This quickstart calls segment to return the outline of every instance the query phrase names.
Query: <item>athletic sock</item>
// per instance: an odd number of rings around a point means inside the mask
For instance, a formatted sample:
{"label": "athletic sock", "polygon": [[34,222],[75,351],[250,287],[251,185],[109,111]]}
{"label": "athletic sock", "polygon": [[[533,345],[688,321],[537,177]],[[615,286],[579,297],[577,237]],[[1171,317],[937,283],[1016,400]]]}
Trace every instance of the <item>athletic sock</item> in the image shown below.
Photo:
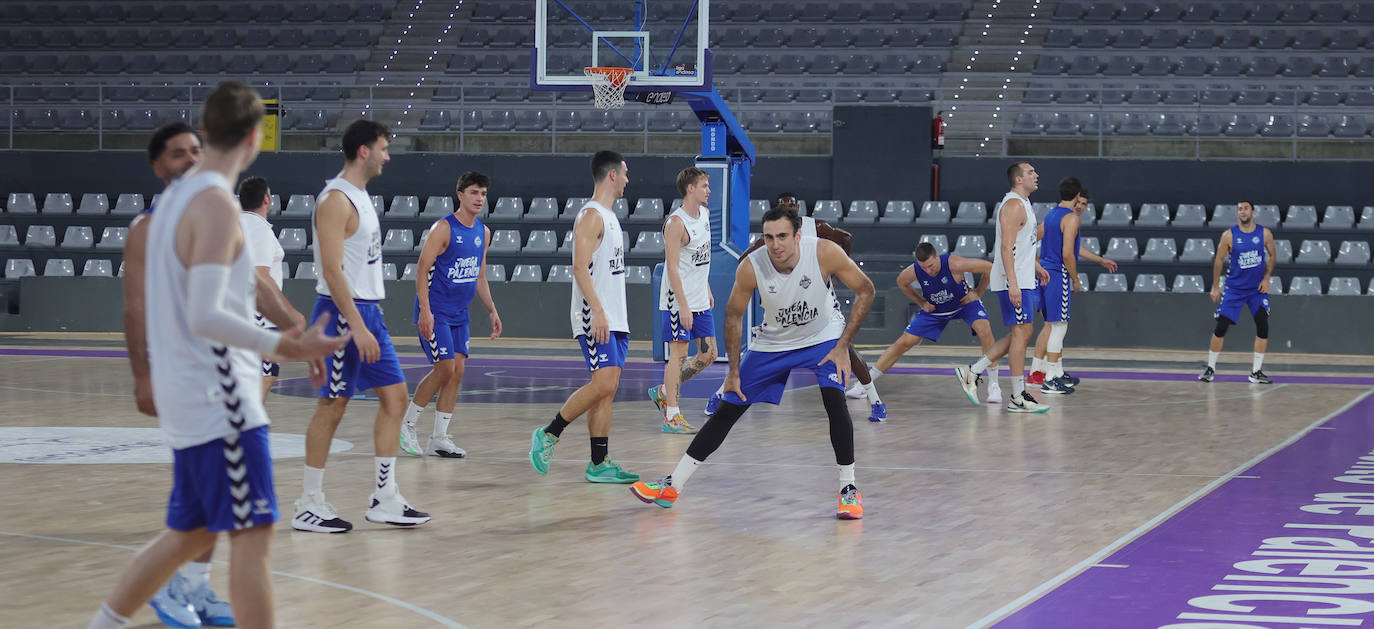
{"label": "athletic sock", "polygon": [[186,579],[190,584],[190,590],[197,590],[209,586],[211,563],[201,563],[192,561],[182,565],[178,571],[182,577]]}
{"label": "athletic sock", "polygon": [[841,491],[850,486],[855,484],[855,463],[844,465],[836,465],[839,471],[840,485]]}
{"label": "athletic sock", "polygon": [[725,392],[723,382],[722,383],[715,393],[715,396],[723,396]]}
{"label": "athletic sock", "polygon": [[1047,360],[1040,358],[1033,357],[1032,362],[1032,367],[1031,369],[1032,373],[1037,372],[1046,372]]}
{"label": "athletic sock", "polygon": [[396,482],[395,465],[396,457],[374,457],[374,462],[376,477],[377,492],[394,492],[398,491]]}
{"label": "athletic sock", "polygon": [[1256,353],[1253,355],[1252,368],[1252,372],[1260,371],[1263,361],[1264,357],[1264,353]]}
{"label": "athletic sock", "polygon": [[440,437],[447,434],[449,425],[453,417],[453,413],[445,413],[436,411],[434,427],[432,435],[435,437]]}
{"label": "athletic sock", "polygon": [[1063,374],[1060,363],[1056,362],[1045,362],[1046,379],[1051,379],[1061,377]]}
{"label": "athletic sock", "polygon": [[871,381],[874,382],[883,374],[882,370],[875,368],[870,368],[870,373]]}
{"label": "athletic sock", "polygon": [[605,461],[608,457],[608,437],[590,437],[591,462],[594,464],[599,464]]}
{"label": "athletic sock", "polygon": [[122,616],[112,610],[106,602],[102,604],[88,625],[86,629],[122,629],[130,620]]}
{"label": "athletic sock", "polygon": [[1218,358],[1219,358],[1220,352],[1216,352],[1208,351],[1208,359],[1207,363],[1208,367],[1215,369]]}
{"label": "athletic sock", "polygon": [[670,406],[665,408],[665,420],[676,416],[681,414],[680,407],[676,406]]}
{"label": "athletic sock", "polygon": [[304,469],[303,493],[306,495],[315,494],[323,495],[323,484],[324,468],[316,468],[306,465]]}
{"label": "athletic sock", "polygon": [[1011,376],[1012,384],[1013,394],[1019,395],[1025,391],[1025,377],[1024,376]]}
{"label": "athletic sock", "polygon": [[985,370],[991,365],[991,361],[986,356],[982,356],[970,366],[970,370],[974,373],[980,373]]}
{"label": "athletic sock", "polygon": [[560,411],[545,429],[545,432],[556,437],[561,437],[562,432],[570,423],[568,420],[564,419]]}
{"label": "athletic sock", "polygon": [[681,491],[685,486],[688,480],[697,468],[702,462],[692,458],[688,455],[684,454],[672,473],[668,478],[671,485]]}
{"label": "athletic sock", "polygon": [[994,367],[984,371],[983,374],[990,390],[993,389],[1000,388],[997,376],[997,371]]}
{"label": "athletic sock", "polygon": [[872,405],[881,403],[882,401],[873,382],[871,382],[864,386],[868,401]]}
{"label": "athletic sock", "polygon": [[417,406],[412,402],[410,402],[403,418],[404,424],[409,427],[414,427],[418,420],[419,415],[424,409],[424,407]]}

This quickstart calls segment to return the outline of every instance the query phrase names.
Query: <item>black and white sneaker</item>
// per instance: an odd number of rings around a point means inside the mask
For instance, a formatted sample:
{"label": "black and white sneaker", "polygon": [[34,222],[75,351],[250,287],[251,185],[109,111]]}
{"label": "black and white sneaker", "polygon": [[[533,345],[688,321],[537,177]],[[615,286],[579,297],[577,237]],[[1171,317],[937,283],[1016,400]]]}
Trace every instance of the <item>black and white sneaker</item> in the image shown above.
{"label": "black and white sneaker", "polygon": [[1074,392],[1074,388],[1065,381],[1063,377],[1060,377],[1047,380],[1041,385],[1041,391],[1046,394],[1065,395],[1070,394]]}
{"label": "black and white sneaker", "polygon": [[371,501],[371,508],[365,513],[365,517],[368,521],[408,527],[422,525],[431,520],[430,514],[413,509],[399,492],[394,490],[384,494],[379,492],[374,492]]}
{"label": "black and white sneaker", "polygon": [[1059,379],[1072,388],[1078,386],[1080,382],[1079,378],[1064,371],[1059,377]]}
{"label": "black and white sneaker", "polygon": [[1027,391],[1023,391],[1014,395],[1007,401],[1006,408],[1008,412],[1021,413],[1032,413],[1036,414],[1048,412],[1050,407],[1037,401]]}
{"label": "black and white sneaker", "polygon": [[1203,372],[1196,378],[1200,381],[1209,383],[1213,381],[1215,373],[1213,368],[1210,366],[1205,366]]}
{"label": "black and white sneaker", "polygon": [[1271,378],[1270,378],[1260,370],[1256,370],[1249,375],[1249,382],[1257,384],[1272,384],[1273,382]]}
{"label": "black and white sneaker", "polygon": [[354,527],[351,523],[338,517],[337,513],[332,506],[325,502],[323,494],[306,494],[295,503],[296,513],[291,523],[292,528],[301,531],[323,533],[344,533],[349,531]]}

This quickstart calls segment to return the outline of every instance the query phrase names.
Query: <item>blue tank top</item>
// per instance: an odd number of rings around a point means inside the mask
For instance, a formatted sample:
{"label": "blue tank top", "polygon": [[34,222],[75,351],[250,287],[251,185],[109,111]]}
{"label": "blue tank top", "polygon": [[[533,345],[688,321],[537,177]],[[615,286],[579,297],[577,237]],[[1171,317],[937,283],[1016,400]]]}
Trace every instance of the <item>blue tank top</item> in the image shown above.
{"label": "blue tank top", "polygon": [[1231,227],[1232,243],[1226,285],[1226,290],[1257,290],[1265,272],[1267,252],[1264,241],[1264,228],[1257,224],[1255,230],[1249,233],[1243,232],[1238,225]]}
{"label": "blue tank top", "polygon": [[[1044,237],[1041,243],[1041,265],[1048,271],[1064,271],[1063,250],[1063,234],[1062,219],[1074,211],[1061,206],[1055,206],[1046,216],[1044,220]],[[1081,229],[1075,236],[1073,251],[1077,261],[1081,238]]]}
{"label": "blue tank top", "polygon": [[960,310],[962,306],[960,302],[965,297],[967,290],[963,282],[952,275],[948,262],[949,254],[940,255],[941,270],[934,276],[929,275],[923,270],[918,262],[912,265],[917,279],[921,287],[924,299],[935,306],[934,315],[950,315]]}
{"label": "blue tank top", "polygon": [[[478,219],[472,228],[463,225],[454,214],[445,217],[450,233],[448,246],[437,257],[428,277],[430,310],[436,322],[451,325],[463,325],[469,322],[469,305],[475,294],[478,280],[482,272],[482,264],[485,248],[485,225]],[[419,309],[418,296],[415,301],[414,320],[418,323]]]}

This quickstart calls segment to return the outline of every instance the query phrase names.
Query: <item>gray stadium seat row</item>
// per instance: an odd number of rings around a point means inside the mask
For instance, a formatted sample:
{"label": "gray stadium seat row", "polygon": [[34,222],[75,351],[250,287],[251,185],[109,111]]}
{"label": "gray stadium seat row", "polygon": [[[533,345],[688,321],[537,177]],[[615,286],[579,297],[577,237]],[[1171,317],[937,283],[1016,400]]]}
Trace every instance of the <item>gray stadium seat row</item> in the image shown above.
{"label": "gray stadium seat row", "polygon": [[1271,78],[1275,77],[1298,78],[1317,76],[1332,78],[1341,78],[1353,75],[1360,78],[1374,77],[1374,58],[1366,57],[1357,61],[1343,56],[1328,56],[1319,58],[1299,55],[1242,57],[1238,56],[1171,55],[1155,54],[1145,56],[1080,54],[1071,56],[1041,54],[1034,64],[1032,74],[1040,76],[1170,77],[1226,77]]}
{"label": "gray stadium seat row", "polygon": [[228,54],[208,53],[195,55],[179,54],[154,55],[138,54],[127,56],[116,54],[95,55],[75,54],[60,57],[54,54],[11,54],[0,57],[0,75],[121,75],[216,74],[295,74],[352,73],[361,68],[367,52],[363,50],[356,53],[336,53],[332,54],[304,53]]}
{"label": "gray stadium seat row", "polygon": [[1367,137],[1374,128],[1374,115],[1343,114],[1321,115],[1305,114],[1298,118],[1287,114],[1261,115],[1257,114],[1183,113],[1148,114],[1144,113],[1109,113],[1079,112],[1045,113],[1034,111],[1020,111],[1012,123],[1011,133],[1015,135],[1078,135],[1157,136],[1240,137],[1319,138],[1328,137],[1355,139]]}
{"label": "gray stadium seat row", "polygon": [[353,47],[367,47],[375,44],[381,28],[350,27],[346,28],[320,27],[307,30],[295,27],[221,28],[209,30],[198,28],[180,28],[126,29],[88,25],[79,30],[59,29],[44,31],[25,29],[0,29],[0,44],[8,50],[47,50],[60,51],[73,50],[134,49],[147,50],[265,48],[279,47],[283,49]]}
{"label": "gray stadium seat row", "polygon": [[1058,88],[1039,81],[1035,87],[1027,88],[1022,95],[1022,104],[1043,104],[1056,103],[1077,105],[1086,104],[1118,105],[1124,103],[1135,105],[1194,107],[1198,105],[1213,106],[1227,106],[1235,104],[1249,106],[1306,104],[1316,107],[1334,107],[1340,105],[1363,107],[1374,107],[1374,90],[1369,86],[1353,86],[1320,85],[1315,87],[1298,89],[1287,88],[1281,85],[1261,85],[1210,84],[1202,87],[1187,85],[1167,85],[1156,83],[1140,83],[1133,85],[1108,84],[1090,85],[1069,82]]}
{"label": "gray stadium seat row", "polygon": [[1199,1],[1186,4],[1170,3],[1116,2],[1060,2],[1055,5],[1053,16],[1054,21],[1086,22],[1153,23],[1242,23],[1263,24],[1280,22],[1291,24],[1313,23],[1330,24],[1346,22],[1374,24],[1374,8],[1362,3],[1355,3],[1349,11],[1343,4],[1336,2],[1251,3]]}
{"label": "gray stadium seat row", "polygon": [[94,7],[84,4],[36,3],[7,3],[0,6],[0,23],[58,24],[109,24],[184,23],[199,24],[256,22],[266,24],[278,24],[284,22],[379,22],[390,13],[381,2],[311,2],[286,3],[248,2],[216,3],[211,2],[179,3],[166,2],[133,4],[115,3],[99,3]]}
{"label": "gray stadium seat row", "polygon": [[1288,48],[1296,50],[1356,50],[1366,43],[1366,33],[1358,29],[1344,28],[1335,30],[1302,28],[1295,29],[1275,28],[1214,28],[1209,26],[1191,29],[1162,28],[1158,29],[1127,28],[1050,28],[1041,45],[1046,48],[1113,49],[1139,49],[1146,48],[1169,50],[1181,48],[1197,50],[1217,49],[1230,50],[1278,50]]}

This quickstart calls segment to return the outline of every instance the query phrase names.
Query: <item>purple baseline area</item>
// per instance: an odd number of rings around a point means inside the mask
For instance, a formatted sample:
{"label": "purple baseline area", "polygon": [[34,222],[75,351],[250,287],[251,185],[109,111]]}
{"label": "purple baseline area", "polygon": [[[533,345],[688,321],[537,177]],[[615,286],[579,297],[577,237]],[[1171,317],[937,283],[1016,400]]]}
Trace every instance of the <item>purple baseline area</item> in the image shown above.
{"label": "purple baseline area", "polygon": [[[1226,578],[1228,575],[1262,576],[1233,567],[1242,560],[1277,559],[1275,556],[1255,556],[1266,538],[1319,537],[1348,539],[1374,558],[1374,548],[1367,541],[1338,530],[1285,527],[1285,524],[1369,526],[1368,516],[1353,515],[1346,509],[1340,515],[1317,515],[1299,509],[1313,503],[1317,493],[1370,492],[1370,486],[1334,481],[1374,449],[1374,395],[1321,424],[1326,429],[1316,429],[1215,489],[1068,581],[994,625],[997,629],[1148,629],[1178,624],[1209,622],[1200,618],[1179,618],[1180,614],[1220,614],[1230,618],[1196,626],[1328,626],[1324,619],[1342,618],[1344,626],[1363,625],[1369,615],[1311,616],[1309,623],[1244,621],[1245,613],[1221,612],[1191,606],[1188,601],[1205,596],[1262,592],[1263,586],[1333,587],[1331,595],[1369,600],[1369,594],[1337,594],[1332,585]],[[1307,609],[1331,609],[1326,604],[1248,600],[1239,604],[1256,606],[1250,616],[1309,618]],[[1291,577],[1303,566],[1284,564],[1283,576]],[[1241,586],[1238,590],[1213,590],[1216,585]]]}

